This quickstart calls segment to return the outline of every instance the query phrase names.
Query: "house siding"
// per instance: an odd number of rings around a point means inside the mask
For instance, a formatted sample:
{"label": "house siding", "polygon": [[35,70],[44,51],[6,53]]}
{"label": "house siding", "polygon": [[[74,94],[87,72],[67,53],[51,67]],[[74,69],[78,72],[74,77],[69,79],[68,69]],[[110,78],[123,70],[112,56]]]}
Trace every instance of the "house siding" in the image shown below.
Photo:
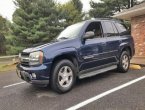
{"label": "house siding", "polygon": [[139,16],[131,18],[131,29],[132,35],[134,39],[135,45],[135,49],[136,51],[135,56],[138,56],[145,57],[145,15],[141,15],[143,16]]}

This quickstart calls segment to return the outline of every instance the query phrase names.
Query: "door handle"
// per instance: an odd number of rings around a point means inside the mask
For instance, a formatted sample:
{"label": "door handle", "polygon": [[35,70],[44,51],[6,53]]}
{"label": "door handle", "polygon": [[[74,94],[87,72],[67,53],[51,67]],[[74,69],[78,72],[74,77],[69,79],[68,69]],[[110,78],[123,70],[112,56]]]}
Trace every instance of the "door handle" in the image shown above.
{"label": "door handle", "polygon": [[106,42],[104,42],[100,44],[104,45],[102,46],[106,46]]}
{"label": "door handle", "polygon": [[119,40],[119,43],[122,43],[122,40]]}
{"label": "door handle", "polygon": [[82,57],[85,59],[89,59],[94,58],[94,55],[90,55]]}

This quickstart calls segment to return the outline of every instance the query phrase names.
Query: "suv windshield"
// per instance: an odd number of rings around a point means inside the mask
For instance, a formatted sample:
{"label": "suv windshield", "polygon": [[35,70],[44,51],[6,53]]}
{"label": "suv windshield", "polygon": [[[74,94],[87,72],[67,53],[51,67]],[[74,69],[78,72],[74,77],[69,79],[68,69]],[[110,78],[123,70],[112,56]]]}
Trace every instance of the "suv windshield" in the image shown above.
{"label": "suv windshield", "polygon": [[76,24],[75,24],[67,27],[66,29],[62,31],[58,37],[56,38],[57,40],[62,39],[69,39],[77,37],[79,33],[85,22],[81,22]]}

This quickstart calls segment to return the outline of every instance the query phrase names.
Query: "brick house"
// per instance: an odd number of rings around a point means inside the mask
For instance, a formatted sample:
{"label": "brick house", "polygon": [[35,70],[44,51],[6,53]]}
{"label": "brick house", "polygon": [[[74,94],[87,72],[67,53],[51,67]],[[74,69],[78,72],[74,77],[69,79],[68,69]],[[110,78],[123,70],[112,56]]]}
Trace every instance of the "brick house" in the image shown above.
{"label": "brick house", "polygon": [[136,54],[134,55],[137,57],[145,57],[145,3],[141,3],[143,4],[136,5],[133,7],[129,9],[127,9],[113,16],[113,17],[126,20],[130,20],[131,22],[131,33],[134,39],[135,43]]}

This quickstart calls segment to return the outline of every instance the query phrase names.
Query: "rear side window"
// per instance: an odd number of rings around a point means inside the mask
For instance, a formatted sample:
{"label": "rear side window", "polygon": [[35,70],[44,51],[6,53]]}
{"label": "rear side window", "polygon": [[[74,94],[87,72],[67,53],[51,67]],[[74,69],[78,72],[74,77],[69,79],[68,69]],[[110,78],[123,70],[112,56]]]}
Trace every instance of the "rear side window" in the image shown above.
{"label": "rear side window", "polygon": [[121,35],[125,35],[129,33],[129,32],[124,24],[120,23],[116,23],[118,22],[114,23],[116,24],[118,30]]}
{"label": "rear side window", "polygon": [[107,36],[108,37],[112,37],[118,35],[118,32],[116,28],[112,22],[105,21],[104,24],[106,29],[104,30],[106,30],[105,33]]}
{"label": "rear side window", "polygon": [[118,31],[114,23],[112,23],[113,29],[116,35],[118,35]]}

